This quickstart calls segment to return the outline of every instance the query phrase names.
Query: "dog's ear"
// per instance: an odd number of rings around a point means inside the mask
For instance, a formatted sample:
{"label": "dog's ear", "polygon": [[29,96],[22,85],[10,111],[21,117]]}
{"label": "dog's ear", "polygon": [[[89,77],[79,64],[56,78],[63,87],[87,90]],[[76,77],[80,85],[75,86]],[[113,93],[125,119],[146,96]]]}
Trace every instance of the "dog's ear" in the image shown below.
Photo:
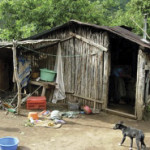
{"label": "dog's ear", "polygon": [[119,121],[119,124],[123,124],[124,122],[123,121]]}

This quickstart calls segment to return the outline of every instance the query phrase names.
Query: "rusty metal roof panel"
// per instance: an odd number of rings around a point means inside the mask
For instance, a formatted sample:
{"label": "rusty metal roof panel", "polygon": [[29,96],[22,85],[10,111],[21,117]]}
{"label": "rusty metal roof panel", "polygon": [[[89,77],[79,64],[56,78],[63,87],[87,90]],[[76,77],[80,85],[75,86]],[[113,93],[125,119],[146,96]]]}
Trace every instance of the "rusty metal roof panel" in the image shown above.
{"label": "rusty metal roof panel", "polygon": [[78,25],[90,27],[98,30],[103,30],[109,32],[107,33],[112,33],[119,36],[129,40],[135,43],[136,43],[141,46],[148,48],[150,48],[150,43],[149,43],[142,41],[142,37],[141,37],[130,31],[121,27],[117,26],[115,27],[101,26],[93,24],[85,23],[75,20],[70,20],[70,21],[62,25],[55,27],[50,30],[45,31],[41,33],[35,35],[28,38],[26,39],[35,39],[39,38],[38,39],[51,33],[57,30],[62,29],[68,27],[73,24]]}

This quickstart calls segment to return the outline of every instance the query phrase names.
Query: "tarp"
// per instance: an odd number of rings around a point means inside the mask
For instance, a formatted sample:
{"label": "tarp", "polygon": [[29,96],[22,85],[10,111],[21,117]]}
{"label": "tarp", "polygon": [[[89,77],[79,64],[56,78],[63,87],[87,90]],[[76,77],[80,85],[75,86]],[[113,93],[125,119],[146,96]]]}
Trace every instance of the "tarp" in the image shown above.
{"label": "tarp", "polygon": [[[17,71],[19,80],[19,82],[22,88],[27,86],[29,80],[29,76],[31,72],[31,62],[22,56],[21,56],[19,57],[18,58],[18,67]],[[16,82],[15,76],[13,73],[13,82]]]}
{"label": "tarp", "polygon": [[61,46],[59,42],[58,46],[57,55],[56,59],[55,66],[54,70],[57,72],[56,81],[56,86],[54,92],[52,101],[53,103],[57,103],[58,100],[62,100],[66,98],[65,91],[65,89],[63,77],[63,67],[62,63],[61,50]]}
{"label": "tarp", "polygon": [[29,61],[25,58],[22,56],[23,57],[19,57],[18,60],[18,76],[20,80],[21,87],[23,87],[27,86],[28,80],[29,82],[29,77],[31,70],[31,66],[30,61]]}

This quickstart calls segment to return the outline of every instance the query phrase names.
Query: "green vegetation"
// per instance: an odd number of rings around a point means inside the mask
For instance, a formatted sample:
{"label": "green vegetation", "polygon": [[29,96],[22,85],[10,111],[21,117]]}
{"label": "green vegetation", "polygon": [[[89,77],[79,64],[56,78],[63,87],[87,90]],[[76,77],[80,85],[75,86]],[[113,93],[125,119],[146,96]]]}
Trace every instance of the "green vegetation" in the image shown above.
{"label": "green vegetation", "polygon": [[[124,25],[133,27],[135,32],[139,34],[143,34],[140,28],[136,26],[133,20],[138,23],[143,28],[143,14],[148,13],[148,23],[150,23],[150,1],[148,0],[39,0],[0,0],[0,39],[4,40],[21,39],[35,34],[51,28],[55,26],[60,25],[70,20],[70,19],[74,19],[95,24],[107,26],[115,26]],[[147,31],[150,33],[150,30]]]}

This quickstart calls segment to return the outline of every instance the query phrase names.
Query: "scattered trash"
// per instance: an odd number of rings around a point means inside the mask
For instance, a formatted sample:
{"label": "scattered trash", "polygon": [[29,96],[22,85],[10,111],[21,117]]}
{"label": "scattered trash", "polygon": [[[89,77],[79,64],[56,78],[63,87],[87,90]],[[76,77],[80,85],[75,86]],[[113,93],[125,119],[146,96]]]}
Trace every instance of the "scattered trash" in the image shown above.
{"label": "scattered trash", "polygon": [[39,116],[38,118],[38,113],[36,112],[29,112],[28,115],[28,119],[32,118],[34,120],[38,120]]}
{"label": "scattered trash", "polygon": [[91,114],[92,112],[92,111],[89,106],[85,105],[83,108],[84,112],[87,114]]}
{"label": "scattered trash", "polygon": [[29,118],[31,124],[34,124],[34,121],[32,117]]}
{"label": "scattered trash", "polygon": [[59,124],[64,124],[67,123],[63,120],[60,120],[56,119],[53,121],[57,124],[61,123]]}
{"label": "scattered trash", "polygon": [[6,110],[9,112],[16,113],[16,109],[10,108]]}
{"label": "scattered trash", "polygon": [[79,111],[69,111],[67,112],[62,112],[62,116],[69,118],[77,118],[79,114]]}
{"label": "scattered trash", "polygon": [[48,110],[43,110],[43,111],[39,113],[35,112],[29,112],[28,116],[28,120],[25,124],[26,127],[41,126],[41,127],[56,128],[54,129],[60,128],[63,124],[67,123],[63,120],[62,121],[62,117],[72,118],[76,118],[80,115],[78,114],[83,114],[86,112],[82,111],[75,111],[61,112],[58,110],[54,110],[51,112]]}
{"label": "scattered trash", "polygon": [[46,116],[50,115],[50,111],[46,111],[41,115]]}
{"label": "scattered trash", "polygon": [[52,122],[48,123],[48,126],[54,126],[54,124],[55,123]]}
{"label": "scattered trash", "polygon": [[46,111],[47,110],[44,110],[38,114],[41,116],[46,112]]}
{"label": "scattered trash", "polygon": [[34,124],[30,122],[30,120],[26,121],[28,122],[25,122],[25,127],[33,127],[34,125]]}
{"label": "scattered trash", "polygon": [[14,108],[12,106],[6,103],[3,103],[3,106],[8,109],[9,108]]}
{"label": "scattered trash", "polygon": [[61,127],[63,125],[59,124],[55,124],[55,122],[53,121],[46,120],[42,121],[35,123],[35,126],[39,126],[43,127],[54,128],[56,129]]}
{"label": "scattered trash", "polygon": [[55,110],[51,112],[50,118],[51,120],[55,120],[56,119],[61,120],[62,116],[60,112],[61,111]]}
{"label": "scattered trash", "polygon": [[80,114],[85,114],[85,112],[84,111],[80,111]]}

